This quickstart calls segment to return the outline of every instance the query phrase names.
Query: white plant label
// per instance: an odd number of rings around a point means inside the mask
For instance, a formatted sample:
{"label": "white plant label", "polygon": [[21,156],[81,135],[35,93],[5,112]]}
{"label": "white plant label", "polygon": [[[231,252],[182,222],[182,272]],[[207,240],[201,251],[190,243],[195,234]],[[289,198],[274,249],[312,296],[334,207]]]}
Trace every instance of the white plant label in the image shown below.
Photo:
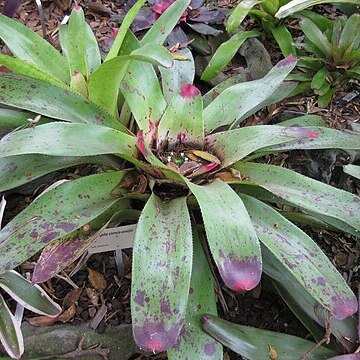
{"label": "white plant label", "polygon": [[88,250],[90,254],[103,252],[120,250],[133,247],[134,237],[135,236],[136,224],[132,224],[134,225],[129,225],[112,228],[105,229],[104,231]]}

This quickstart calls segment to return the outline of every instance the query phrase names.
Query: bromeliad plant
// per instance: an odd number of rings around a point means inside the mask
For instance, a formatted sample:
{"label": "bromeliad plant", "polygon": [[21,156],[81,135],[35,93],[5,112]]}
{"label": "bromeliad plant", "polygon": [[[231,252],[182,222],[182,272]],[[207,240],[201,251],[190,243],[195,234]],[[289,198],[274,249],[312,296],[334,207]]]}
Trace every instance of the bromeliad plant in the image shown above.
{"label": "bromeliad plant", "polygon": [[[233,290],[243,292],[251,289],[259,283],[262,271],[262,256],[270,254],[310,297],[338,319],[345,319],[357,310],[357,300],[343,279],[320,249],[309,237],[265,202],[290,204],[327,223],[355,235],[360,231],[359,217],[360,203],[358,197],[305,177],[281,167],[248,161],[250,156],[294,149],[318,149],[322,148],[359,149],[359,134],[341,132],[328,128],[316,117],[301,118],[276,126],[238,127],[241,122],[261,108],[287,95],[294,85],[283,81],[297,63],[293,56],[277,64],[263,79],[227,87],[218,87],[203,96],[193,84],[194,68],[188,61],[175,61],[172,68],[159,67],[161,74],[161,87],[151,62],[131,61],[120,85],[121,93],[125,101],[120,113],[112,112],[113,117],[86,98],[57,84],[16,74],[0,74],[0,104],[46,116],[48,123],[13,132],[0,140],[0,191],[13,188],[52,171],[83,163],[100,164],[100,173],[62,184],[38,198],[0,232],[0,272],[12,269],[42,249],[33,277],[34,282],[45,281],[79,257],[93,242],[110,220],[126,214],[134,199],[146,201],[139,220],[134,243],[131,304],[134,336],[141,349],[157,352],[167,350],[170,359],[198,358],[221,359],[221,346],[200,329],[200,317],[205,313],[217,315],[212,277],[200,241],[209,248],[213,260],[225,284]],[[121,56],[125,56],[148,44],[162,44],[189,4],[187,0],[178,0],[168,8],[140,42],[129,33],[119,31]],[[128,130],[119,125],[126,122],[131,113],[137,124]],[[204,223],[207,242],[198,231],[197,223]]]}
{"label": "bromeliad plant", "polygon": [[315,22],[310,19],[304,19],[300,21],[300,26],[305,36],[302,46],[307,56],[302,56],[298,65],[303,73],[295,75],[291,78],[303,81],[302,90],[306,84],[319,96],[318,100],[319,106],[327,106],[331,100],[336,90],[343,86],[351,79],[360,79],[360,15],[354,14],[348,18],[344,17],[338,17],[335,21],[319,22]]}

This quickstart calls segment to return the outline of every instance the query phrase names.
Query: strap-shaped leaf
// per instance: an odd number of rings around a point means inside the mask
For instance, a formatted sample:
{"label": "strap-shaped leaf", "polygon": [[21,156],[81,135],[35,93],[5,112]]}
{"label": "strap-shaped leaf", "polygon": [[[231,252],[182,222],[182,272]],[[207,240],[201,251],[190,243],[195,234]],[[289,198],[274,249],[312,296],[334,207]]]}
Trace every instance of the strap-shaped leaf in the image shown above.
{"label": "strap-shaped leaf", "polygon": [[231,60],[235,55],[238,50],[247,39],[259,36],[260,34],[259,32],[251,30],[252,31],[240,31],[234,35],[228,40],[220,45],[210,60],[201,77],[202,81],[208,81],[210,80],[220,73],[223,69]]}
{"label": "strap-shaped leaf", "polygon": [[174,95],[179,89],[181,85],[186,84],[192,84],[194,80],[195,74],[195,66],[193,57],[191,51],[186,48],[178,51],[180,55],[185,57],[188,60],[180,60],[182,61],[175,60],[173,64],[170,68],[160,67],[159,68],[161,76],[163,94],[168,104]]}
{"label": "strap-shaped leaf", "polygon": [[265,245],[268,249],[286,268],[295,278],[318,302],[332,313],[338,319],[343,319],[351,315],[357,311],[357,303],[356,298],[340,274],[315,242],[301,230],[294,225],[269,206],[260,201],[245,195],[241,197],[249,213],[260,241]]}
{"label": "strap-shaped leaf", "polygon": [[33,113],[18,110],[6,109],[0,108],[0,129],[3,128],[14,128],[25,125],[27,125],[30,123],[26,120],[33,117]]}
{"label": "strap-shaped leaf", "polygon": [[176,25],[184,12],[190,4],[190,0],[177,0],[162,14],[156,22],[149,30],[145,35],[141,41],[142,46],[147,43],[154,43],[163,44],[170,33]]}
{"label": "strap-shaped leaf", "polygon": [[4,54],[0,54],[0,63],[5,66],[13,72],[17,74],[49,82],[56,85],[61,87],[68,88],[66,84],[50,73],[46,71],[27,61],[22,60],[16,57],[8,56]]}
{"label": "strap-shaped leaf", "polygon": [[124,172],[118,171],[88,176],[72,181],[64,183],[40,197],[19,214],[0,231],[0,271],[14,268],[43,248],[47,244],[69,234],[85,225],[111,207],[117,200],[114,193],[123,176]]}
{"label": "strap-shaped leaf", "polygon": [[62,311],[60,306],[53,301],[51,299],[44,290],[37,285],[33,285],[27,280],[15,271],[11,270],[5,272],[0,275],[0,287],[8,293],[15,300],[26,308],[36,313],[52,317],[58,316]]}
{"label": "strap-shaped leaf", "polygon": [[284,144],[295,141],[293,139],[302,139],[311,138],[318,135],[313,130],[299,126],[300,127],[285,127],[273,125],[263,125],[261,126],[254,126],[241,128],[212,134],[206,137],[206,142],[208,145],[208,150],[213,150],[222,161],[222,167],[226,167],[232,164],[250,154],[256,151],[260,151],[267,148],[268,144]]}
{"label": "strap-shaped leaf", "polygon": [[214,282],[210,269],[199,239],[195,225],[193,228],[193,237],[194,259],[191,277],[190,290],[186,314],[184,330],[181,334],[178,342],[174,348],[168,350],[167,354],[169,360],[182,360],[186,359],[209,360],[217,360],[222,358],[222,348],[221,344],[215,341],[204,332],[201,327],[201,316],[206,313],[216,316],[217,312],[215,299]]}
{"label": "strap-shaped leaf", "polygon": [[358,178],[356,179],[360,179],[360,166],[350,164],[343,167],[344,172],[352,176]]}
{"label": "strap-shaped leaf", "polygon": [[[284,18],[309,7],[325,3],[329,3],[329,0],[293,0],[282,6],[279,10],[275,15],[278,19]],[[336,0],[336,3],[348,3],[359,4],[359,0]]]}
{"label": "strap-shaped leaf", "polygon": [[313,135],[310,137],[280,145],[272,146],[261,150],[266,151],[272,152],[304,149],[308,150],[323,149],[333,149],[335,148],[345,150],[360,150],[360,134],[355,132],[345,131],[341,131],[329,128],[321,127],[309,127],[309,131],[311,131]]}
{"label": "strap-shaped leaf", "polygon": [[[203,327],[206,332],[227,347],[250,360],[266,359],[276,358],[287,360],[294,360],[294,354],[300,358],[302,354],[306,352],[313,347],[316,343],[294,336],[270,331],[231,323],[222,319],[209,315],[203,316]],[[322,360],[327,358],[336,354],[333,350],[328,349],[324,347],[320,347],[306,357],[310,360]]]}
{"label": "strap-shaped leaf", "polygon": [[86,156],[106,154],[122,154],[132,156],[136,154],[136,138],[116,130],[103,126],[84,124],[74,124],[62,122],[55,122],[38,126],[34,128],[20,130],[12,133],[1,139],[0,144],[0,158],[5,157],[23,154],[39,154],[57,156]]}
{"label": "strap-shaped leaf", "polygon": [[277,123],[277,125],[282,126],[288,126],[286,127],[293,126],[298,126],[309,127],[313,126],[318,127],[326,127],[328,126],[326,121],[320,116],[314,115],[305,115],[297,117]]}
{"label": "strap-shaped leaf", "polygon": [[77,165],[84,164],[93,164],[104,165],[111,168],[119,169],[119,158],[113,156],[77,157],[57,157],[38,154],[32,154],[28,155],[19,155],[0,159],[0,192],[2,192],[17,187],[51,172]]}
{"label": "strap-shaped leaf", "polygon": [[262,0],[243,0],[238,4],[229,17],[226,23],[226,29],[228,32],[232,32],[239,28],[242,22],[245,18],[251,9],[256,5],[262,2]]}
{"label": "strap-shaped leaf", "polygon": [[148,44],[133,51],[131,55],[117,56],[108,61],[104,62],[90,77],[88,88],[89,90],[89,97],[92,101],[108,111],[114,116],[118,116],[118,112],[117,108],[118,104],[118,97],[120,84],[128,69],[131,60],[148,62],[152,64],[170,67],[173,61],[171,54],[167,49],[160,45],[156,44]]}
{"label": "strap-shaped leaf", "polygon": [[245,207],[235,191],[228,185],[221,181],[217,180],[206,186],[197,185],[188,181],[189,187],[199,203],[204,223],[209,246],[213,257],[222,278],[227,286],[233,290],[243,292],[250,290],[260,282],[262,265],[260,247],[257,236]]}
{"label": "strap-shaped leaf", "polygon": [[168,142],[170,147],[184,142],[194,144],[198,146],[202,146],[204,133],[203,108],[201,93],[196,87],[190,84],[182,84],[172,98],[161,119],[158,129],[158,145],[161,149],[163,143]]}
{"label": "strap-shaped leaf", "polygon": [[338,219],[356,229],[360,237],[360,201],[359,197],[350,193],[312,179],[285,168],[271,165],[251,163],[239,163],[232,166],[236,169],[251,182],[259,185],[278,196],[299,207],[309,211]]}
{"label": "strap-shaped leaf", "polygon": [[24,351],[24,343],[22,333],[20,328],[20,324],[18,323],[13,315],[9,309],[2,295],[0,293],[0,341],[3,346],[5,350],[12,358],[19,359]]}
{"label": "strap-shaped leaf", "polygon": [[119,201],[98,217],[82,228],[79,229],[67,236],[50,243],[43,249],[34,269],[32,280],[32,283],[40,283],[48,280],[73,263],[93,244],[107,226],[111,218],[115,212],[125,208],[129,205],[127,200],[121,198]]}
{"label": "strap-shaped leaf", "polygon": [[280,48],[281,51],[284,56],[295,55],[296,55],[296,49],[294,43],[294,41],[290,32],[284,24],[279,24],[281,25],[273,26],[275,25],[270,25],[272,34]]}
{"label": "strap-shaped leaf", "polygon": [[127,132],[124,126],[103,110],[82,96],[49,83],[40,80],[23,77],[12,74],[0,73],[0,82],[1,92],[0,103],[6,105],[21,109],[27,110],[56,119],[68,121],[109,126],[122,131]]}
{"label": "strap-shaped leaf", "polygon": [[105,60],[106,61],[110,60],[115,57],[118,56],[126,35],[127,35],[129,29],[137,14],[142,7],[146,1],[147,0],[138,0],[133,6],[127,13],[122,23],[116,36],[112,46]]}
{"label": "strap-shaped leaf", "polygon": [[296,65],[297,58],[290,56],[281,61],[263,78],[249,82],[237,84],[226,89],[211,102],[204,110],[204,121],[206,130],[211,131],[223,125],[231,125],[236,126],[240,119],[245,118],[258,110],[276,93],[277,89]]}
{"label": "strap-shaped leaf", "polygon": [[22,60],[28,61],[38,67],[53,75],[65,83],[70,83],[70,71],[66,60],[60,53],[45,40],[27,27],[18,22],[0,14],[0,37],[6,44],[15,56],[16,56]]}
{"label": "strap-shaped leaf", "polygon": [[84,40],[86,32],[86,23],[83,10],[80,6],[76,5],[72,11],[69,19],[68,28],[67,40],[68,50],[68,59],[70,70],[72,75],[75,71],[79,72],[86,77],[90,76],[89,75],[89,68],[87,60],[86,49],[87,45]]}
{"label": "strap-shaped leaf", "polygon": [[131,306],[133,329],[134,337],[138,345],[144,350],[156,352],[164,351],[175,345],[184,324],[189,291],[192,262],[192,236],[190,219],[186,203],[186,197],[177,198],[165,203],[153,193],[145,206],[139,220],[135,236],[133,256]]}

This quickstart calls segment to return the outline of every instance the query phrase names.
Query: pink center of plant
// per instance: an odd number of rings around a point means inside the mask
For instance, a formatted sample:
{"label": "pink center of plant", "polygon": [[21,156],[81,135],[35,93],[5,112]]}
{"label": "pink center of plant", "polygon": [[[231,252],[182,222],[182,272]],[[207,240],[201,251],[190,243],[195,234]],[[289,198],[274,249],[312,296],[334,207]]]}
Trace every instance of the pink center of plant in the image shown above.
{"label": "pink center of plant", "polygon": [[[169,1],[164,1],[156,3],[153,6],[153,11],[159,16],[165,12],[175,1],[176,0],[171,0]],[[186,22],[186,18],[188,14],[188,10],[187,8],[181,16],[180,21]]]}

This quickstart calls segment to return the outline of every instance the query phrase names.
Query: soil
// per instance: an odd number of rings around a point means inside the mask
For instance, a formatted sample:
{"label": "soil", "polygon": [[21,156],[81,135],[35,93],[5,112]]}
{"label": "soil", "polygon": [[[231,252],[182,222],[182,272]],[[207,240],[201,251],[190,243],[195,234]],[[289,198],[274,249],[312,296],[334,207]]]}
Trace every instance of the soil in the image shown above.
{"label": "soil", "polygon": [[[131,266],[131,250],[123,251],[124,264],[124,273],[118,274],[113,252],[92,255],[71,278],[67,275],[76,264],[58,276],[42,285],[59,304],[74,305],[66,321],[74,323],[87,322],[96,319],[96,331],[104,332],[108,326],[114,326],[124,323],[131,324],[130,304]],[[220,277],[216,277],[219,284],[218,292],[225,300],[218,302],[219,315],[232,322],[299,336],[305,338],[311,339],[308,332],[277,295],[269,290],[265,284],[244,295],[232,292],[222,284]],[[316,99],[311,96],[299,96],[285,100],[281,103],[267,108],[249,119],[247,123],[258,124],[271,123],[284,112],[309,113],[321,115],[328,119],[329,123],[336,128],[345,128],[348,121],[357,121],[360,113],[360,95],[350,100],[348,95],[360,90],[358,83],[350,83],[347,88],[337,94],[329,109],[321,109],[316,106]],[[275,164],[285,163],[290,167],[307,175],[360,195],[360,182],[340,174],[340,167],[344,161],[342,152],[318,152],[314,154],[302,150],[289,155],[283,155],[269,160]],[[360,281],[359,263],[360,253],[360,245],[353,237],[324,231],[316,231],[308,227],[301,227],[319,244],[353,289],[355,291]],[[77,2],[84,8],[87,20],[97,37],[102,50],[106,51],[112,39],[112,32],[118,25],[111,19],[111,15],[120,14],[123,5],[122,1],[97,0]],[[55,173],[51,179],[45,177],[26,190],[11,192],[7,197],[8,202],[5,223],[27,206],[44,187],[60,178],[70,178],[93,171],[88,166]],[[64,16],[68,14],[73,4],[72,0],[43,1],[47,38],[53,45],[58,47],[58,29]],[[24,1],[15,18],[40,34],[42,30],[39,14],[34,1]],[[90,278],[88,269],[95,270],[98,277],[106,282],[105,287],[96,289]],[[264,41],[275,63],[279,57],[279,51],[270,41]],[[166,359],[165,353],[147,357],[140,354],[131,359]],[[35,263],[30,261],[21,265],[21,271],[31,271]],[[241,359],[241,357],[229,350],[225,350],[228,359]],[[96,318],[101,305],[106,305],[106,310],[102,317]],[[319,7],[319,11],[333,13],[334,7]],[[6,47],[0,43],[0,52],[9,53]],[[247,28],[256,28],[255,22],[248,22]],[[25,316],[36,323],[33,313]],[[232,2],[222,2],[222,6],[231,6]]]}

